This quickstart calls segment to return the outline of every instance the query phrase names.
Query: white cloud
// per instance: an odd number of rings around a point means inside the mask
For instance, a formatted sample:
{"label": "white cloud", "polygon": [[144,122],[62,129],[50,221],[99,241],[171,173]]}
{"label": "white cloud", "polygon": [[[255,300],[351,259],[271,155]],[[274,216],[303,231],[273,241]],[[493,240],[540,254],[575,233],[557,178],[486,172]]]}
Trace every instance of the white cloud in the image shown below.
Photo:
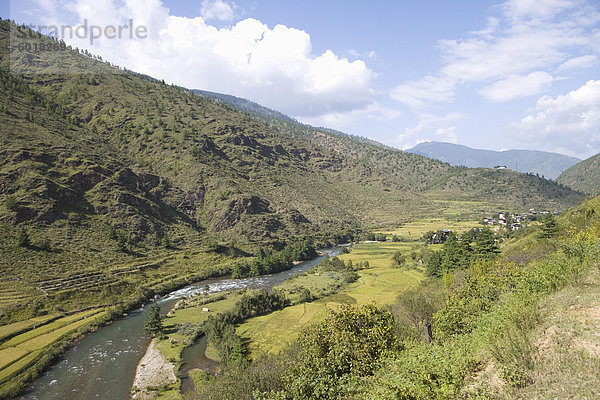
{"label": "white cloud", "polygon": [[391,98],[404,104],[412,108],[419,108],[425,106],[430,101],[436,102],[445,101],[450,101],[453,97],[453,91],[455,84],[454,80],[443,77],[435,76],[427,76],[419,80],[406,82],[395,87],[390,92]]}
{"label": "white cloud", "polygon": [[458,138],[455,132],[457,128],[453,123],[466,117],[461,113],[451,112],[444,115],[436,115],[425,113],[419,115],[419,123],[413,127],[407,128],[397,137],[397,141],[403,144],[402,148],[405,148],[407,143],[416,140],[412,137],[419,136],[416,142],[431,140],[434,138],[439,141],[448,141],[456,143]]}
{"label": "white cloud", "polygon": [[598,56],[594,55],[583,55],[585,56],[575,57],[570,59],[558,66],[557,71],[563,71],[568,70],[588,68],[597,64],[598,60]]}
{"label": "white cloud", "polygon": [[479,92],[483,97],[492,102],[502,102],[518,98],[536,95],[548,90],[554,78],[544,71],[536,71],[525,76],[521,75],[511,75],[504,79],[497,81],[490,85],[484,87]]}
{"label": "white cloud", "polygon": [[442,128],[438,128],[435,132],[436,136],[440,137],[440,141],[453,143],[457,143],[458,139],[458,138],[455,132],[457,127],[453,126],[449,126],[449,127]]}
{"label": "white cloud", "polygon": [[387,122],[395,120],[400,117],[401,114],[398,110],[382,106],[376,102],[363,108],[347,112],[333,112],[313,117],[301,118],[301,122],[317,126],[324,126],[346,132],[354,132],[358,124],[368,121]]}
{"label": "white cloud", "polygon": [[564,0],[510,0],[503,4],[503,7],[505,14],[515,20],[546,20],[552,18],[562,11],[570,8],[574,5],[572,1]]}
{"label": "white cloud", "polygon": [[234,16],[234,8],[236,8],[235,3],[230,4],[221,0],[203,0],[201,6],[201,16],[206,20],[232,21]]}
{"label": "white cloud", "polygon": [[296,117],[312,117],[327,114],[343,113],[365,109],[374,103],[378,94],[374,87],[375,73],[361,60],[348,60],[328,50],[320,54],[313,54],[310,35],[305,31],[281,25],[271,28],[256,19],[245,19],[229,27],[218,28],[208,23],[207,18],[225,20],[231,18],[234,6],[220,0],[203,2],[202,17],[191,18],[172,16],[160,0],[126,0],[117,4],[116,0],[76,0],[69,3],[69,8],[60,10],[63,17],[74,14],[78,22],[86,18],[93,24],[114,24],[132,17],[136,25],[143,24],[149,29],[149,38],[142,40],[111,40],[104,38],[94,42],[92,49],[86,40],[70,40],[69,44],[85,48],[109,61],[136,71],[186,87],[222,92],[247,98]]}
{"label": "white cloud", "polygon": [[586,158],[600,151],[600,80],[591,80],[577,89],[557,97],[543,96],[538,100],[534,111],[520,121],[513,124],[519,139],[542,148],[564,152],[580,158]]}
{"label": "white cloud", "polygon": [[[514,84],[520,78],[526,84],[529,95],[537,93],[546,88],[551,80],[549,74],[561,64],[567,63],[564,68],[569,66],[568,59],[573,52],[599,52],[600,47],[594,37],[600,35],[596,29],[600,19],[600,13],[591,5],[584,0],[512,0],[505,3],[499,8],[502,12],[500,16],[488,18],[487,25],[484,29],[470,33],[466,38],[438,41],[438,49],[441,53],[442,64],[437,73],[429,74],[418,80],[405,82],[392,89],[389,96],[412,108],[422,108],[437,102],[446,102],[454,99],[459,88],[475,88],[480,94],[493,101],[502,101],[526,95],[527,91],[516,93]],[[589,57],[571,62],[577,66],[593,60]],[[501,88],[513,87],[512,93]]]}

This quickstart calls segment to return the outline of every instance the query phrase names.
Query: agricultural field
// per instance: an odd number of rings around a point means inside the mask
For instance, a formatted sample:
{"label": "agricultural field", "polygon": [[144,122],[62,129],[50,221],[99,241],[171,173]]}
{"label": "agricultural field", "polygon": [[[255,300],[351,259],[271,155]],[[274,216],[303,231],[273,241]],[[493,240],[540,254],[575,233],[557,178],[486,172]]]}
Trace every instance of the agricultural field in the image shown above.
{"label": "agricultural field", "polygon": [[34,367],[36,362],[56,345],[60,344],[63,339],[104,321],[108,315],[108,311],[103,308],[95,308],[64,316],[53,314],[33,318],[1,327],[0,334],[0,396],[19,382],[19,374],[26,374],[30,367]]}
{"label": "agricultural field", "polygon": [[27,274],[17,277],[4,272],[0,276],[0,323],[9,324],[30,319],[40,314],[51,313],[58,308],[67,312],[74,312],[83,308],[122,305],[126,308],[128,304],[145,300],[150,293],[163,293],[181,286],[212,277],[228,274],[232,258],[214,253],[192,249],[184,250],[167,251],[148,257],[141,257],[134,261],[104,265],[100,268],[90,268],[75,272],[56,266],[49,267],[42,278],[37,274]]}
{"label": "agricultural field", "polygon": [[[477,221],[455,221],[444,218],[428,218],[405,224],[397,228],[376,231],[388,235],[388,241],[354,244],[350,253],[337,256],[345,262],[352,261],[353,264],[368,262],[370,267],[358,271],[359,279],[337,293],[312,302],[293,305],[282,310],[247,320],[237,328],[238,334],[250,340],[250,349],[253,357],[269,352],[277,352],[298,336],[305,326],[325,320],[327,316],[327,310],[345,304],[363,305],[373,303],[380,305],[391,304],[402,292],[415,288],[424,277],[423,270],[417,265],[399,268],[395,267],[392,257],[395,252],[400,251],[406,255],[423,245],[422,237],[425,232],[441,229],[450,229],[457,232],[462,232],[478,226]],[[309,291],[327,285],[328,276],[316,277],[314,276],[304,280]],[[402,242],[393,242],[389,241],[394,234],[402,237]],[[290,281],[283,284],[283,288],[294,283]],[[321,283],[316,279],[321,277]]]}

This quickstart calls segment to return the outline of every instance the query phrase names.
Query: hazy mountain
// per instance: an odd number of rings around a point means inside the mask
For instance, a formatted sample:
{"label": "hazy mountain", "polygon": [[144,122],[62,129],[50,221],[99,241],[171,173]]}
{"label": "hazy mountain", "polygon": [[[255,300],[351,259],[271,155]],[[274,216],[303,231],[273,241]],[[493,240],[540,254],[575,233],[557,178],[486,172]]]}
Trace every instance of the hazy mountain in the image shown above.
{"label": "hazy mountain", "polygon": [[561,173],[581,160],[561,154],[541,151],[523,150],[514,150],[496,151],[476,149],[461,145],[451,143],[431,141],[420,144],[406,151],[436,159],[456,166],[477,167],[486,167],[505,166],[510,169],[521,172],[538,174],[549,179],[556,179]]}
{"label": "hazy mountain", "polygon": [[562,173],[557,180],[560,183],[578,191],[589,194],[597,194],[600,189],[600,154],[597,154],[573,166]]}

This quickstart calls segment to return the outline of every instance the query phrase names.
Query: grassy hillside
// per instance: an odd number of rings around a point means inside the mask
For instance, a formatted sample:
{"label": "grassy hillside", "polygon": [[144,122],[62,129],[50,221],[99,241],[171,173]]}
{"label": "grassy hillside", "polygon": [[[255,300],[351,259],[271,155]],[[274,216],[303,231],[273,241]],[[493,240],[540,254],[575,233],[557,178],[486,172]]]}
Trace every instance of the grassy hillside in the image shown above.
{"label": "grassy hillside", "polygon": [[560,154],[540,151],[522,150],[514,150],[496,151],[475,149],[462,145],[440,142],[424,142],[406,151],[446,162],[452,165],[457,165],[469,167],[493,167],[501,165],[520,172],[537,174],[550,179],[556,179],[561,173],[582,160]]}
{"label": "grassy hillside", "polygon": [[597,154],[573,166],[562,173],[557,180],[558,182],[575,190],[589,194],[596,194],[600,189],[600,154]]}

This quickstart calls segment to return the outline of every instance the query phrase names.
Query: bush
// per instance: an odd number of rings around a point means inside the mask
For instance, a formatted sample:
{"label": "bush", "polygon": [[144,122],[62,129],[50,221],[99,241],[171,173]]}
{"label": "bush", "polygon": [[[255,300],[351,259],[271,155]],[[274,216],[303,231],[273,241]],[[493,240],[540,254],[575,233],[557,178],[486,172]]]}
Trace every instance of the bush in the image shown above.
{"label": "bush", "polygon": [[17,235],[17,245],[20,247],[29,247],[31,244],[29,236],[25,228],[21,227],[18,232]]}
{"label": "bush", "polygon": [[5,203],[5,207],[9,210],[13,211],[17,211],[18,207],[18,202],[15,196],[14,195],[10,195],[6,197]]}
{"label": "bush", "polygon": [[392,329],[393,319],[391,313],[369,305],[359,308],[344,306],[338,311],[330,311],[327,321],[307,328],[303,331],[298,340],[300,351],[300,359],[285,375],[286,386],[292,398],[305,399],[330,399],[344,397],[344,384],[356,378],[371,375],[378,368],[381,357],[391,351],[398,349],[399,343]]}
{"label": "bush", "polygon": [[394,253],[392,258],[395,264],[394,265],[399,267],[405,264],[406,260],[406,258],[402,253],[402,252],[398,250]]}

